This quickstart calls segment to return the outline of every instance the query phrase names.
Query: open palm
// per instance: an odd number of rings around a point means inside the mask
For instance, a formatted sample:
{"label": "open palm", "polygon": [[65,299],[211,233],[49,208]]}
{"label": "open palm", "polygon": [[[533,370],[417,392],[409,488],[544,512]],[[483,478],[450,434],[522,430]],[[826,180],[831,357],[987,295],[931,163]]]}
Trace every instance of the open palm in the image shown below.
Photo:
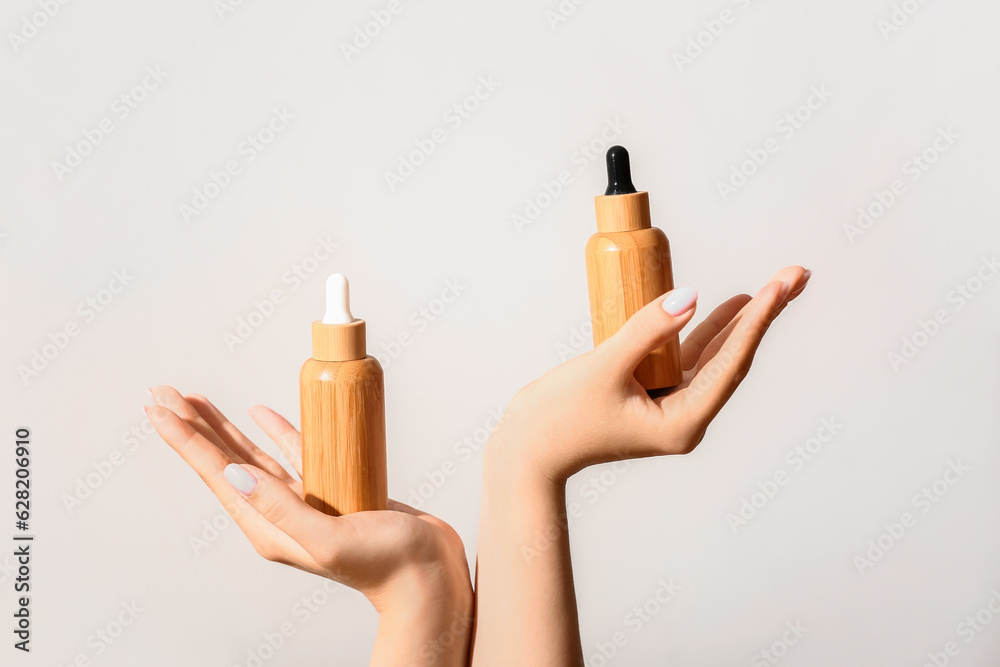
{"label": "open palm", "polygon": [[[183,396],[169,385],[150,390],[157,405],[145,409],[157,432],[201,477],[262,557],[329,578],[361,591],[379,608],[380,599],[397,576],[414,571],[436,570],[457,587],[471,587],[463,543],[457,533],[444,521],[391,499],[387,510],[362,512],[338,517],[328,516],[303,501],[302,483],[243,434],[205,397],[198,395]],[[250,409],[251,417],[278,446],[301,477],[301,435],[287,420],[263,405]],[[236,489],[229,476],[248,473],[257,481],[247,495]],[[233,471],[232,464],[236,464],[246,472]]]}

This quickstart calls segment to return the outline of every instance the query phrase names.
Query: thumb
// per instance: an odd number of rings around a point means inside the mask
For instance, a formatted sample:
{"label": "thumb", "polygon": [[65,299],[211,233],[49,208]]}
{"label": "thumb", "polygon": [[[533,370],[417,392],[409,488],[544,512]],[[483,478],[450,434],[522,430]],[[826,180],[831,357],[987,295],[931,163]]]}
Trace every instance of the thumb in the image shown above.
{"label": "thumb", "polygon": [[228,464],[224,470],[224,476],[248,503],[267,521],[290,537],[317,560],[326,555],[326,544],[340,527],[337,518],[326,515],[306,503],[287,483],[252,465]]}
{"label": "thumb", "polygon": [[631,373],[645,357],[677,335],[694,314],[697,300],[697,291],[691,287],[679,287],[652,301],[630,317],[622,328],[598,347],[617,365]]}

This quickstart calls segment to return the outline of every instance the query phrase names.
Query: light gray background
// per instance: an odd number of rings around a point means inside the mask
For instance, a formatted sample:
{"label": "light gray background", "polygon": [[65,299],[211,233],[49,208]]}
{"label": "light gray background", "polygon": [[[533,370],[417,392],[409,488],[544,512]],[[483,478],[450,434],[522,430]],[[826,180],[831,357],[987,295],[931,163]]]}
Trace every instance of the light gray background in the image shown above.
{"label": "light gray background", "polygon": [[[28,658],[10,648],[11,557],[2,564],[3,664],[68,665],[81,655],[99,665],[242,665],[286,621],[295,632],[264,665],[363,664],[378,620],[361,595],[340,587],[305,621],[294,607],[304,597],[324,598],[320,580],[259,559],[198,478],[154,435],[129,448],[123,434],[141,426],[147,386],[165,382],[209,397],[268,451],[277,453],[244,412],[256,402],[272,406],[298,424],[297,372],[309,352],[309,323],[321,315],[323,275],[340,270],[352,280],[355,314],[368,322],[369,348],[376,352],[405,331],[413,341],[386,365],[390,493],[403,500],[450,460],[456,470],[423,506],[456,526],[474,559],[482,456],[462,460],[454,443],[478,436],[519,387],[590,344],[583,248],[594,227],[592,196],[604,189],[603,161],[580,162],[580,146],[596,146],[609,119],[625,126],[614,140],[631,148],[636,185],[650,192],[653,215],[673,244],[676,281],[701,291],[698,320],[731,294],[756,291],[779,267],[799,263],[815,271],[810,286],[769,331],[748,379],[692,456],[586,470],[569,483],[568,497],[585,509],[571,531],[587,664],[752,665],[796,621],[809,630],[779,661],[788,665],[921,665],[952,640],[961,651],[948,664],[994,666],[1000,657],[1000,617],[966,640],[958,625],[984,608],[1000,583],[997,386],[1000,280],[988,281],[960,310],[947,296],[1000,250],[996,205],[1000,57],[997,3],[928,1],[585,2],[553,28],[547,15],[558,2],[469,3],[401,0],[401,12],[349,63],[340,49],[387,3],[244,2],[222,16],[212,2],[69,2],[17,50],[9,40],[40,5],[16,0],[2,8],[0,166],[0,304],[4,355],[1,382],[3,541],[13,533],[13,432],[20,425],[33,431],[33,652]],[[185,223],[178,208],[233,158],[243,169],[205,211]],[[726,202],[716,185],[771,136],[780,149]],[[383,176],[439,126],[448,139],[393,192]],[[286,298],[245,343],[229,351],[223,337],[275,288]],[[788,482],[736,533],[726,519],[777,470],[789,472]],[[843,229],[897,178],[907,189],[870,229],[851,241]],[[917,520],[880,560],[861,574],[854,559],[908,510]],[[62,181],[52,166],[107,116],[115,129]],[[38,376],[23,382],[17,370],[71,321],[82,328]],[[518,231],[511,219],[564,169],[574,179],[529,226]],[[949,318],[912,360],[894,370],[888,359],[940,308]],[[251,163],[239,154],[240,143],[266,126],[276,107],[295,117]],[[123,268],[135,278],[89,323],[76,309]],[[681,72],[673,57],[726,9],[734,20]],[[959,137],[915,183],[903,172],[906,162],[932,145],[940,127]],[[141,82],[148,66],[167,75],[124,120],[114,114],[114,100]],[[312,254],[318,236],[340,245],[297,290],[282,275]],[[952,460],[970,469],[924,514],[912,498],[944,474]],[[844,426],[797,472],[784,456],[814,437],[826,417]],[[806,102],[814,85],[832,95],[790,139],[775,124]],[[637,633],[625,616],[655,597],[661,578],[681,588]],[[501,83],[458,128],[443,115],[475,91],[481,76]],[[133,602],[143,611],[99,656],[94,637]],[[71,512],[66,501],[116,450],[124,460]],[[420,308],[433,308],[448,280],[464,289],[425,330],[415,324]],[[899,30],[882,34],[895,3],[919,9]],[[628,641],[609,662],[598,649],[621,630]]]}

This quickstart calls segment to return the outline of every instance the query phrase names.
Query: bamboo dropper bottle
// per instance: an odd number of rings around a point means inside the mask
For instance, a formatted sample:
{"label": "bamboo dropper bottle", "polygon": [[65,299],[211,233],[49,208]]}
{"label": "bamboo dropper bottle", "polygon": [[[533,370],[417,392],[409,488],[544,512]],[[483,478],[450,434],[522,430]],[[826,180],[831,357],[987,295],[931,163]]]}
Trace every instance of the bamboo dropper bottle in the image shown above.
{"label": "bamboo dropper bottle", "polygon": [[366,354],[366,321],[352,317],[350,310],[348,280],[341,274],[332,274],[326,282],[327,307],[324,319],[312,323],[312,357],[305,362],[300,373],[303,484],[305,501],[331,516],[369,510],[384,510],[387,505],[387,485],[383,370],[375,358]]}
{"label": "bamboo dropper bottle", "polygon": [[[648,193],[636,191],[631,179],[628,150],[620,146],[612,146],[607,153],[608,186],[604,195],[595,197],[598,232],[590,237],[586,247],[586,261],[593,334],[595,347],[619,330],[630,316],[657,297],[673,289],[673,282],[669,241],[661,230],[651,226]],[[667,344],[651,353],[636,368],[634,376],[648,392],[678,385],[682,378],[678,338],[674,337]]]}

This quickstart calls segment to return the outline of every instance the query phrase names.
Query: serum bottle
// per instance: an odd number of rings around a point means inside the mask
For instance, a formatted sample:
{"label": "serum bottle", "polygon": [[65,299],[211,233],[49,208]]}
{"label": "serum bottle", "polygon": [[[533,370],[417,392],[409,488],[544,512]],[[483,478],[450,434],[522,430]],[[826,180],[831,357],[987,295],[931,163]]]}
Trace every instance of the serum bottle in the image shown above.
{"label": "serum bottle", "polygon": [[330,515],[340,515],[369,510],[384,510],[387,505],[387,483],[383,370],[375,358],[366,354],[366,329],[364,320],[354,318],[350,310],[348,280],[341,274],[332,274],[326,282],[326,312],[324,318],[312,323],[312,357],[305,362],[300,373],[303,484],[305,499],[310,505]]}
{"label": "serum bottle", "polygon": [[[657,297],[673,289],[671,257],[668,239],[661,230],[651,225],[648,192],[637,192],[632,183],[628,151],[620,146],[612,146],[607,153],[608,186],[604,195],[595,197],[595,202],[598,232],[589,239],[586,248],[586,261],[594,347],[619,330],[630,316]],[[635,370],[634,377],[648,392],[676,386],[682,379],[678,337],[674,338],[646,357]]]}

